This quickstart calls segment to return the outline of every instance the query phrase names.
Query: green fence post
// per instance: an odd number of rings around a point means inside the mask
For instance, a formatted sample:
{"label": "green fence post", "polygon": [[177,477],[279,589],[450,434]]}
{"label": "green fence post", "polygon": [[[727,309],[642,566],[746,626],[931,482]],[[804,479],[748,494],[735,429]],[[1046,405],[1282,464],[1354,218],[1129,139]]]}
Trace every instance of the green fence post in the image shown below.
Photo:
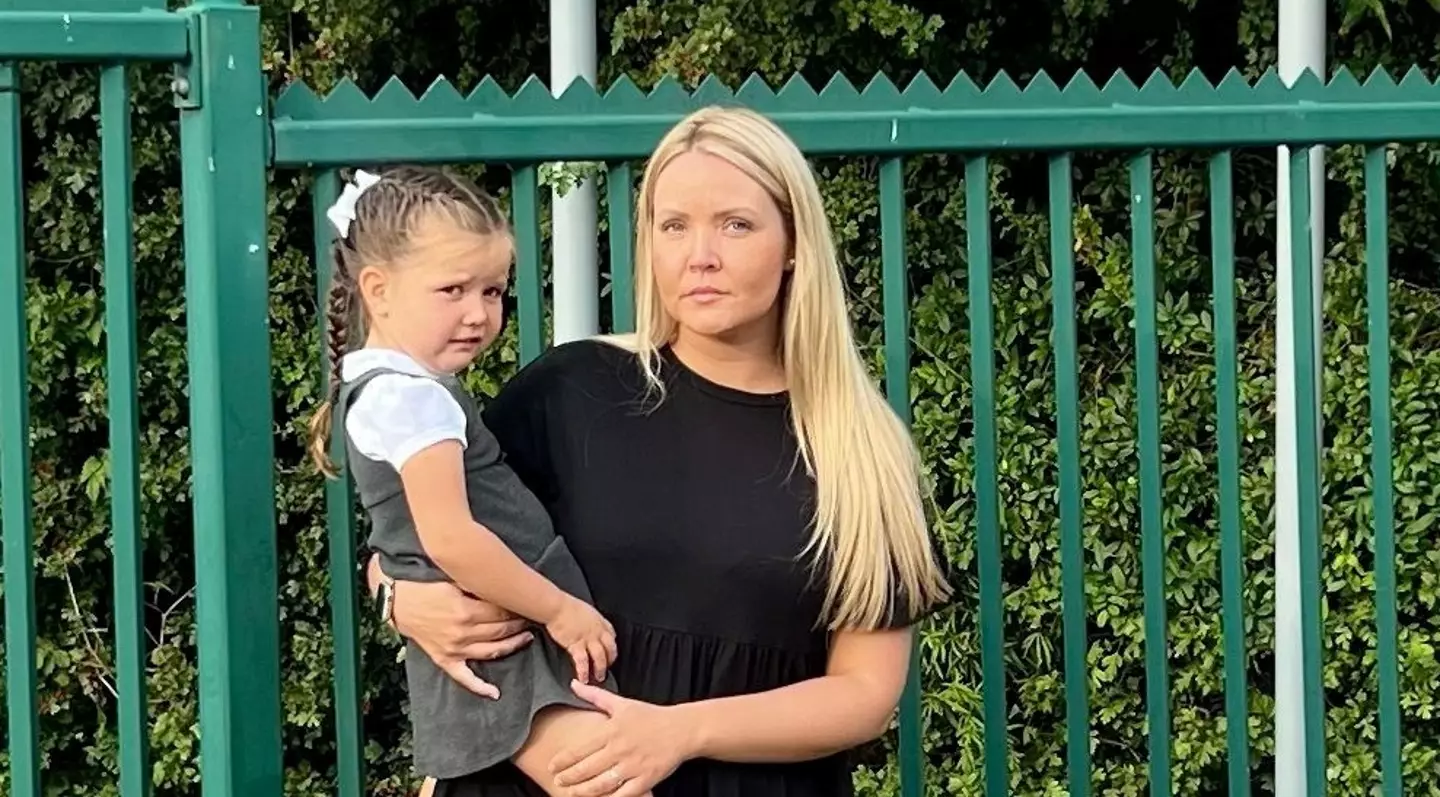
{"label": "green fence post", "polygon": [[189,19],[190,59],[177,73],[177,104],[181,110],[183,200],[197,586],[202,791],[208,797],[279,797],[282,779],[278,607],[269,336],[266,201],[267,97],[260,63],[260,11],[234,0],[203,0],[183,10]]}
{"label": "green fence post", "polygon": [[4,630],[6,737],[10,777],[8,794],[14,797],[37,797],[41,794],[38,719],[35,590],[32,489],[34,484],[30,458],[29,367],[26,304],[27,257],[25,241],[24,192],[19,64],[0,62],[0,351],[0,489],[5,497],[0,503],[0,539],[3,543]]}

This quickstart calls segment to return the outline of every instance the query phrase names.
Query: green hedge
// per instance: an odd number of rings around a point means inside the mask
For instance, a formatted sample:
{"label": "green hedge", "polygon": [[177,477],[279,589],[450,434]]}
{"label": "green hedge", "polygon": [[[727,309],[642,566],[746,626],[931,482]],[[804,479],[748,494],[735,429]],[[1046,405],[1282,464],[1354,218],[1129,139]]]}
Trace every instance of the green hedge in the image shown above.
{"label": "green hedge", "polygon": [[[94,71],[30,66],[24,70],[29,203],[31,362],[42,740],[48,794],[116,793],[104,355]],[[745,1],[600,3],[603,29],[613,34],[601,81],[626,73],[643,85],[670,71],[693,81],[711,71],[734,83],[754,69],[776,82],[799,70],[818,86],[839,69],[859,83],[881,69],[903,83],[922,65],[940,83],[962,67],[983,81],[1002,68],[1021,81],[1037,70],[1182,74],[1198,65],[1214,76],[1235,65],[1251,73],[1274,64],[1276,19],[1271,1],[1136,3],[1086,0],[901,4],[885,0],[774,4]],[[993,193],[997,351],[1012,779],[1015,795],[1064,794],[1064,717],[1044,164],[1031,156],[998,159]],[[1121,159],[1080,155],[1076,175],[1084,488],[1090,617],[1090,678],[1096,794],[1140,794],[1146,789],[1142,641],[1126,173]],[[1156,157],[1166,530],[1177,790],[1184,794],[1224,793],[1224,738],[1207,196],[1202,160],[1168,151]],[[196,689],[177,136],[164,69],[142,70],[135,118],[144,506],[155,795],[198,795]],[[962,591],[958,606],[924,632],[929,794],[979,795],[981,748],[962,173],[958,159],[928,156],[908,164],[915,430],[939,487],[942,537]],[[1378,781],[1361,177],[1357,152],[1331,151],[1326,256],[1326,665],[1332,794],[1367,795]],[[1440,300],[1432,255],[1440,242],[1433,148],[1399,150],[1392,173],[1394,444],[1407,794],[1440,794],[1440,663],[1436,662],[1440,464],[1433,442],[1440,415]],[[281,172],[273,182],[271,238],[277,473],[284,640],[287,794],[331,795],[334,763],[326,565],[320,484],[303,460],[303,423],[316,398],[318,370],[308,194],[303,176]],[[263,3],[272,83],[299,76],[323,87],[348,74],[373,89],[394,72],[418,90],[439,73],[470,86],[487,73],[511,88],[547,62],[544,8],[450,0],[331,2]],[[1253,757],[1257,794],[1272,791],[1272,527],[1274,152],[1246,151],[1236,156],[1242,431]],[[818,164],[851,274],[856,322],[879,369],[879,236],[873,161],[829,159]],[[1331,38],[1332,60],[1356,68],[1434,66],[1437,17],[1425,4],[1343,3],[1332,9],[1346,27]],[[366,702],[373,795],[402,795],[410,788],[398,666],[385,636],[366,624]],[[857,777],[865,794],[896,793],[892,738],[869,749]],[[514,369],[513,335],[475,381],[490,391]]]}

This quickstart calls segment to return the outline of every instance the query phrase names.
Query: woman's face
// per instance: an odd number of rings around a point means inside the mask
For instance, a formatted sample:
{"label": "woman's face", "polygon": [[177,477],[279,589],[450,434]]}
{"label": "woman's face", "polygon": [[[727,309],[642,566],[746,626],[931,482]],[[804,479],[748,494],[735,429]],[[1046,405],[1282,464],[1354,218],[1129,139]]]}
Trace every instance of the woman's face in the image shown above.
{"label": "woman's face", "polygon": [[652,264],[660,299],[667,312],[679,323],[680,333],[737,342],[767,338],[776,339],[779,333],[780,291],[789,256],[790,243],[784,217],[775,202],[761,185],[720,157],[693,150],[676,157],[656,176],[653,193]]}

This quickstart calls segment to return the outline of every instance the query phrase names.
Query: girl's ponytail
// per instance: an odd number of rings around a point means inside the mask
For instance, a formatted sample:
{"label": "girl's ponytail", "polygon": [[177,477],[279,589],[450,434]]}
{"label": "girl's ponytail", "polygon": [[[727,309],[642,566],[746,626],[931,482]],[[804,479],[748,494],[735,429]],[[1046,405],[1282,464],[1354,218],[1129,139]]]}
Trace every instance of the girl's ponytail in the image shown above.
{"label": "girl's ponytail", "polygon": [[338,400],[341,386],[341,362],[348,348],[349,326],[354,309],[356,286],[346,267],[343,241],[337,240],[331,249],[334,266],[326,304],[326,348],[328,372],[328,396],[312,417],[309,426],[309,453],[319,470],[328,478],[337,478],[339,473],[329,455],[329,444],[332,430],[335,405]]}

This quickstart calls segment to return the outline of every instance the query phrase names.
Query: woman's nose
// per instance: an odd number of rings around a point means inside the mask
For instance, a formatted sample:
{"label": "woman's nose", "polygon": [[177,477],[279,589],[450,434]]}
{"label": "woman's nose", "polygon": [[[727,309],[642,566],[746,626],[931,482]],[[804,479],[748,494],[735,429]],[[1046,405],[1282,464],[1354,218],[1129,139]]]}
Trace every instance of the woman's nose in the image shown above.
{"label": "woman's nose", "polygon": [[687,264],[688,268],[693,271],[704,271],[716,268],[719,264],[719,257],[709,235],[702,233],[694,236]]}

